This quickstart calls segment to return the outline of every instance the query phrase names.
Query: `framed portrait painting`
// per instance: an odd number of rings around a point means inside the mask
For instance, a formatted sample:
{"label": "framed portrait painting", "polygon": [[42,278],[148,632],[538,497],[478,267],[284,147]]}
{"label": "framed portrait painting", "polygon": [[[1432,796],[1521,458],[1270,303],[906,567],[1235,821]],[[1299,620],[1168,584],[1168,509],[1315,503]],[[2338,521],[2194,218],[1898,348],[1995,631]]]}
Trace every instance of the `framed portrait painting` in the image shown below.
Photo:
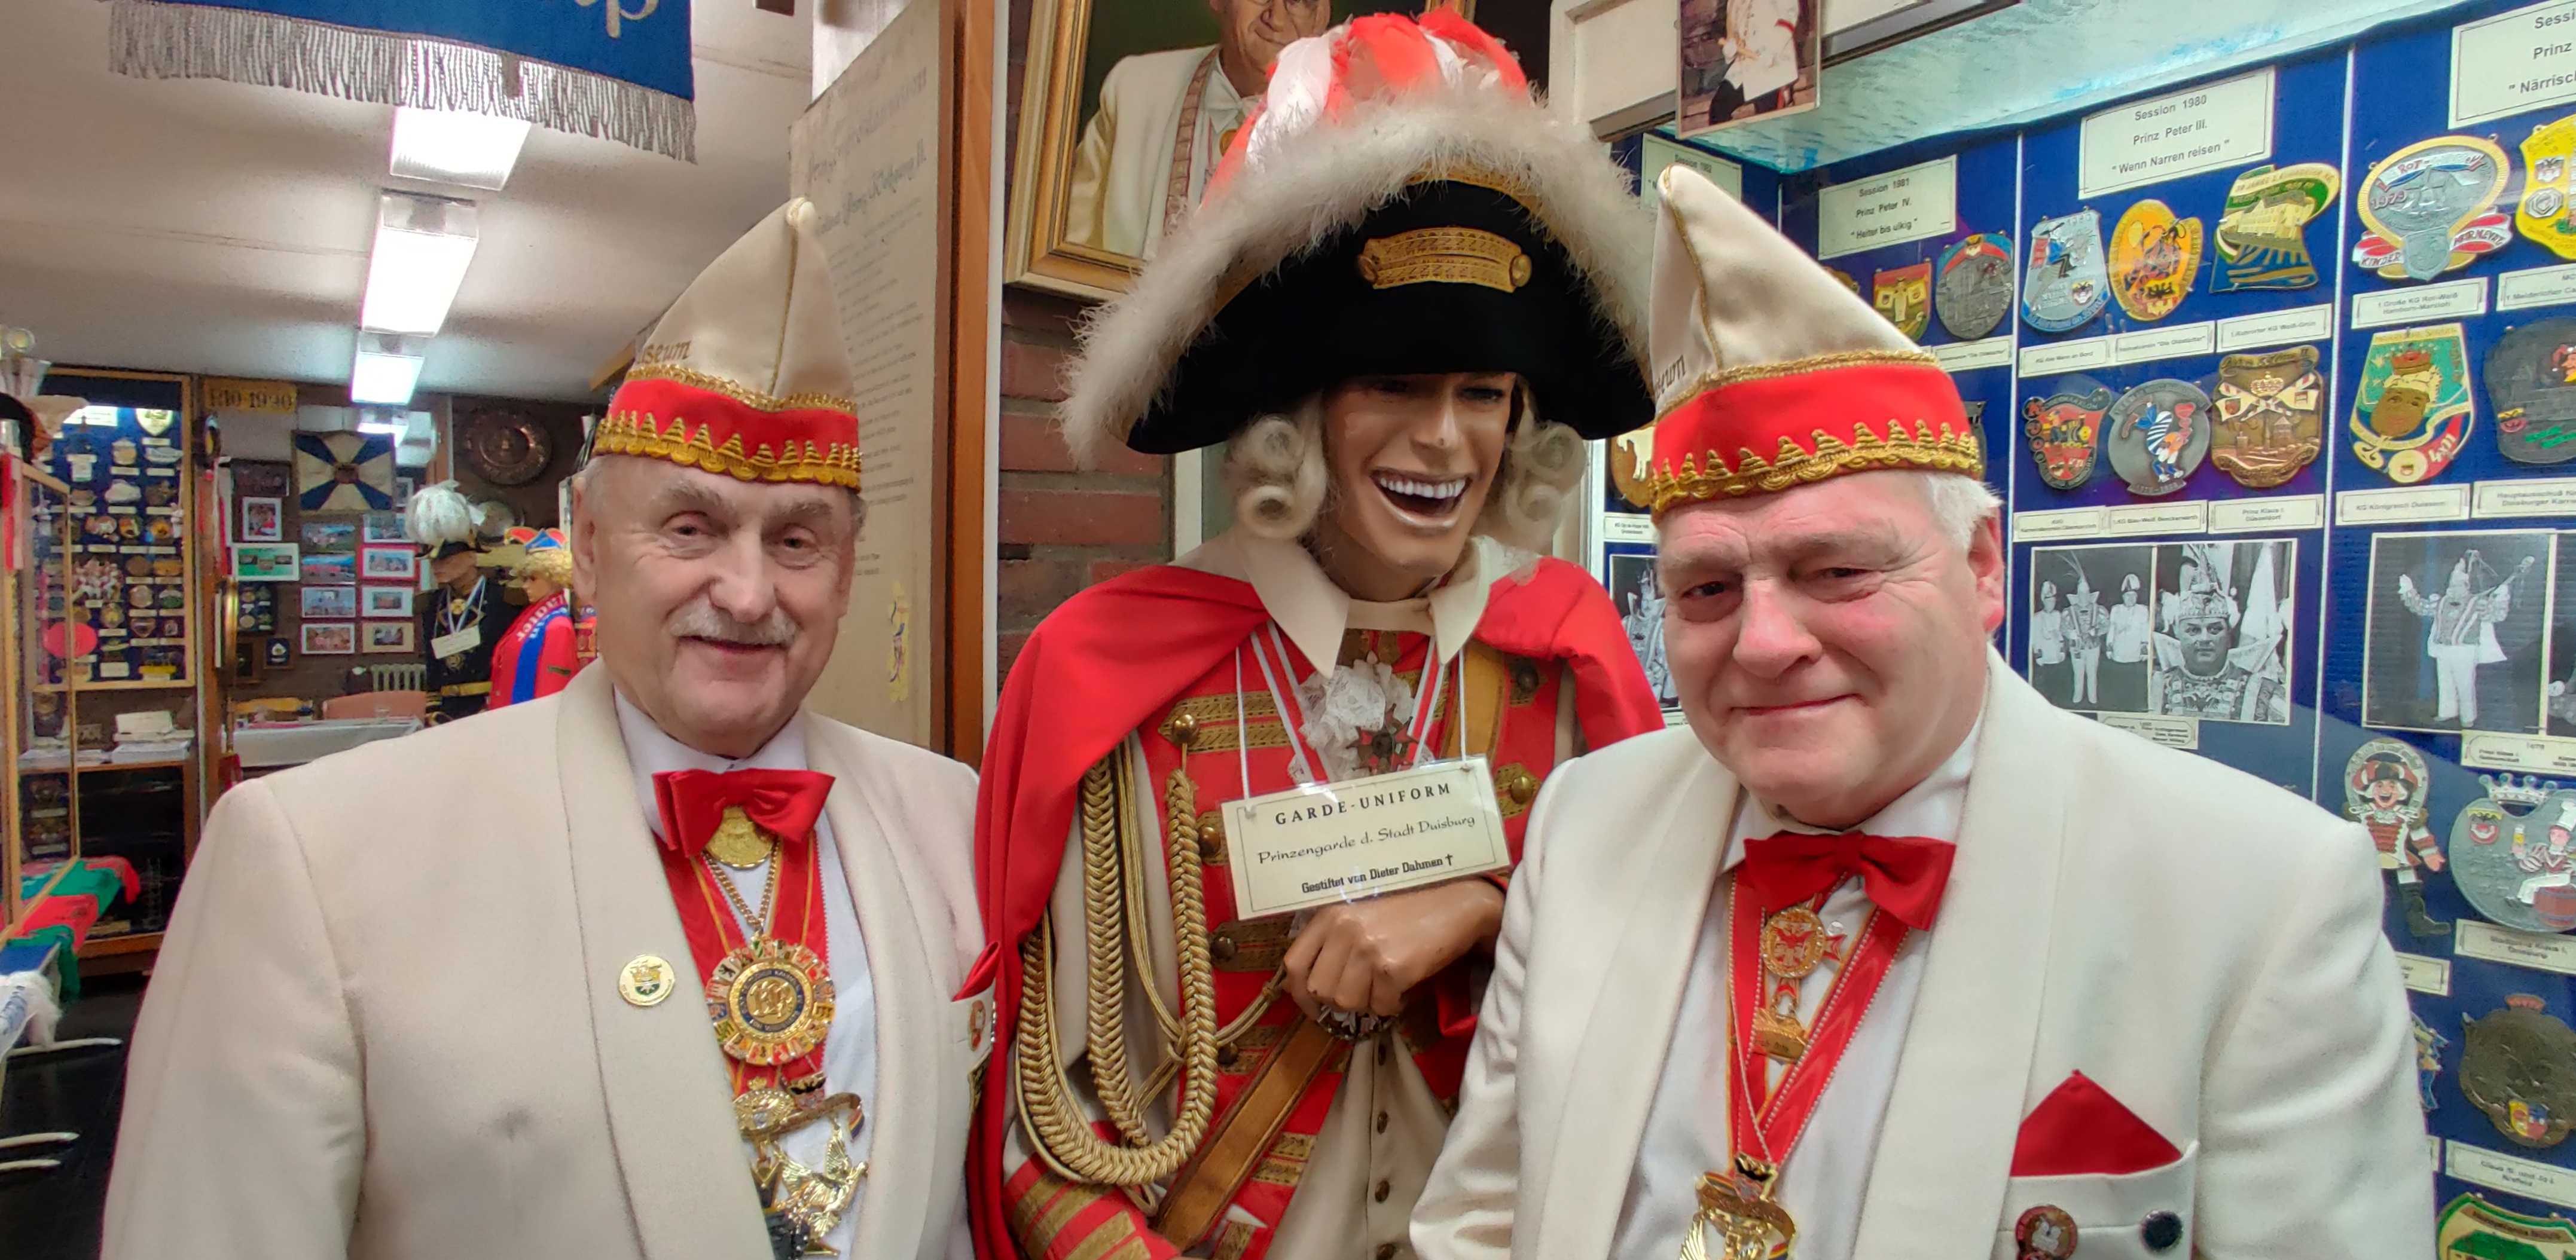
{"label": "framed portrait painting", "polygon": [[1031,26],[1006,246],[1006,279],[1084,297],[1119,294],[1204,192],[1208,177],[1256,106],[1281,47],[1355,16],[1448,8],[1474,20],[1473,0],[1036,0]]}

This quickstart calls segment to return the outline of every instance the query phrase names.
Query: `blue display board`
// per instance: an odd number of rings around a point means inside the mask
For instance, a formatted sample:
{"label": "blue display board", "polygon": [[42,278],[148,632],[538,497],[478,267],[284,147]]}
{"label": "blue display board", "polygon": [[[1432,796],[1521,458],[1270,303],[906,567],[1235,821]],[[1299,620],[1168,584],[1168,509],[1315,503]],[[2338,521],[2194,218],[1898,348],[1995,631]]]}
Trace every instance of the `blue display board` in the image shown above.
{"label": "blue display board", "polygon": [[[1991,482],[2006,501],[2012,571],[2003,651],[2054,702],[2253,773],[2365,824],[2387,875],[2386,925],[2415,1006],[2417,1069],[2439,1166],[2442,1256],[2526,1253],[2481,1249],[2562,1237],[2576,1256],[2576,1091],[2576,955],[2576,580],[2576,86],[2576,52],[2547,32],[2576,18],[2576,3],[2476,3],[2368,32],[2352,43],[2015,130],[1939,138],[1780,180],[1777,224],[1939,355],[1982,420]],[[1965,340],[1913,302],[1927,263],[1936,317],[1948,251],[1984,232],[2010,236],[2013,310],[1991,333]],[[1864,223],[1854,204],[1893,210],[1886,181],[1916,170],[1950,189],[1946,220]],[[1605,576],[1631,578],[1644,544],[1605,546]]]}

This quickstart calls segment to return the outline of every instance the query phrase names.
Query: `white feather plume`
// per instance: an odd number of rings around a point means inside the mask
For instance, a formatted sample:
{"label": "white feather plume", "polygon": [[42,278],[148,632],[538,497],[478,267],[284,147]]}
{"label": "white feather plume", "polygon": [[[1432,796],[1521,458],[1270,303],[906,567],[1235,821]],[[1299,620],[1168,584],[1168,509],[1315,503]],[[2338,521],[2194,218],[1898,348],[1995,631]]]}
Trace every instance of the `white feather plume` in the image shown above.
{"label": "white feather plume", "polygon": [[474,543],[478,536],[478,511],[458,490],[456,481],[451,480],[423,488],[413,495],[406,508],[405,532],[416,544],[433,548],[449,543]]}

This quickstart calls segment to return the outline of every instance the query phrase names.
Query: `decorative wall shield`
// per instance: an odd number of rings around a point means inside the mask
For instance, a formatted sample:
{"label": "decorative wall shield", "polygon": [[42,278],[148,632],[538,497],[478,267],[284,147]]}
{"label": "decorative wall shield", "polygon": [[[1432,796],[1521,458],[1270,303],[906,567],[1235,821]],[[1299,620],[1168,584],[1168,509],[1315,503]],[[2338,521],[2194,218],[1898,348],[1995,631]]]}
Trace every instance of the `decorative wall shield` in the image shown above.
{"label": "decorative wall shield", "polygon": [[2546,1012],[2542,999],[2528,994],[2508,994],[2505,1007],[2475,1020],[2462,1015],[2465,1028],[2458,1077],[2463,1096],[2485,1113],[2498,1132],[2519,1146],[2543,1150],[2561,1143],[2576,1120],[2576,1030]]}
{"label": "decorative wall shield", "polygon": [[2453,324],[2376,332],[2364,362],[2348,427],[2356,457],[2400,485],[2417,484],[2440,474],[2461,451],[2474,424],[2474,405],[2469,387],[2463,324]]}
{"label": "decorative wall shield", "polygon": [[1945,247],[1935,267],[1935,307],[1943,327],[1960,340],[1976,340],[1990,336],[2012,310],[2012,244],[2009,237],[1999,233],[1978,233]]}
{"label": "decorative wall shield", "polygon": [[2437,1219],[2435,1256],[2443,1260],[2547,1260],[2576,1253],[2576,1224],[2560,1216],[2536,1217],[2497,1207],[2477,1194],[2461,1194],[2442,1209]]}
{"label": "decorative wall shield", "polygon": [[2426,280],[2460,267],[2510,242],[2506,216],[2492,208],[2508,182],[2507,156],[2492,141],[2468,136],[2443,136],[2410,144],[2374,166],[2356,192],[2356,210],[2369,231],[2354,248],[2354,262],[2390,280]]}
{"label": "decorative wall shield", "polygon": [[2024,435],[2043,482],[2056,489],[2073,489],[2085,483],[2093,474],[2100,447],[2099,436],[2103,418],[2117,397],[2113,391],[2088,377],[2077,376],[2060,379],[2049,396],[2025,400],[2022,411]]}
{"label": "decorative wall shield", "polygon": [[2144,496],[2161,496],[2179,490],[2204,459],[2211,443],[2211,404],[2207,394],[2189,382],[2162,377],[2137,386],[2121,396],[2108,412],[2106,443],[2113,469],[2123,477],[2132,493]]}
{"label": "decorative wall shield", "polygon": [[2576,457],[2576,318],[2546,318],[2509,330],[2489,352],[2482,371],[2490,402],[2495,409],[2497,441],[2501,453],[2516,462],[2540,465],[2557,464]]}
{"label": "decorative wall shield", "polygon": [[396,506],[391,495],[395,473],[395,443],[388,435],[349,432],[299,433],[293,435],[295,483],[300,509],[305,512],[386,510]]}
{"label": "decorative wall shield", "polygon": [[2514,214],[2515,225],[2520,234],[2563,258],[2576,259],[2576,207],[2571,207],[2571,161],[2576,161],[2576,115],[2536,127],[2520,144],[2525,166],[2524,189]]}
{"label": "decorative wall shield", "polygon": [[2097,212],[2087,208],[2070,215],[2039,221],[2031,230],[2028,262],[2023,284],[2023,316],[2032,327],[2044,332],[2064,332],[2079,327],[2101,313],[2110,296]]}
{"label": "decorative wall shield", "polygon": [[2150,323],[2170,316],[2192,289],[2201,258],[2203,226],[2199,218],[2177,219],[2162,201],[2148,198],[2132,205],[2116,224],[2109,247],[2110,288],[2124,310],[2134,319]]}
{"label": "decorative wall shield", "polygon": [[2322,448],[2323,409],[2327,402],[2316,346],[2302,346],[2270,353],[2226,355],[2220,362],[2215,399],[2216,427],[2210,458],[2222,471],[2247,488],[2262,489],[2281,485],[2316,458]]}
{"label": "decorative wall shield", "polygon": [[1931,262],[1924,262],[1905,267],[1876,272],[1873,282],[1873,306],[1910,340],[1919,341],[1928,328],[1931,312]]}
{"label": "decorative wall shield", "polygon": [[2576,928],[2576,824],[2576,793],[2553,781],[2504,774],[2479,776],[2487,792],[2456,815],[2444,851],[2454,885],[2482,917],[2504,926],[2532,933],[2554,933]]}
{"label": "decorative wall shield", "polygon": [[2314,286],[2319,278],[2305,238],[2306,226],[2332,206],[2340,194],[2341,173],[2329,163],[2303,163],[2286,167],[2260,166],[2238,175],[2231,188],[2212,239],[2219,264],[2212,269],[2211,292],[2300,289]]}

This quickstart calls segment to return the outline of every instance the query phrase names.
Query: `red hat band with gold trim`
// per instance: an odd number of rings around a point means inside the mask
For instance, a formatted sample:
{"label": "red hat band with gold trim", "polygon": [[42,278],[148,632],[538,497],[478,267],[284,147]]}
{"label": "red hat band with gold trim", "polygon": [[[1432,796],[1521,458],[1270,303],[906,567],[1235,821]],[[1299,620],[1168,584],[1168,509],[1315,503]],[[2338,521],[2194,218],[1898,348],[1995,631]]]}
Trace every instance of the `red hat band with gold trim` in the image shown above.
{"label": "red hat band with gold trim", "polygon": [[1655,514],[1692,502],[1784,491],[1846,473],[1909,470],[1983,477],[1983,446],[1948,373],[1886,320],[1768,225],[1697,173],[1675,165],[1658,180],[1662,201],[1653,280],[1652,361],[1661,367],[1660,412],[1638,482]]}
{"label": "red hat band with gold trim", "polygon": [[797,198],[767,217],[708,266],[657,324],[593,434],[592,453],[661,459],[750,481],[814,483],[859,488],[862,467],[853,383],[810,203]]}

